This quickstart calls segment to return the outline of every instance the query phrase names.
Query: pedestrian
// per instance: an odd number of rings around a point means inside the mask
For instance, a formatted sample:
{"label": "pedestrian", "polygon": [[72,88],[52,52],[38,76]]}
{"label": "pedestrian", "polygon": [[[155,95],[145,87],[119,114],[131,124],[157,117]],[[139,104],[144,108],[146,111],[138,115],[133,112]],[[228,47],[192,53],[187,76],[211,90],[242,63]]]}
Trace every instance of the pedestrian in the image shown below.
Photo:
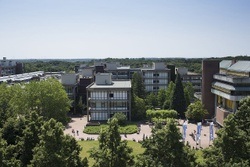
{"label": "pedestrian", "polygon": [[75,132],[73,128],[72,131],[72,132],[75,137]]}
{"label": "pedestrian", "polygon": [[79,131],[77,129],[77,136],[79,136]]}

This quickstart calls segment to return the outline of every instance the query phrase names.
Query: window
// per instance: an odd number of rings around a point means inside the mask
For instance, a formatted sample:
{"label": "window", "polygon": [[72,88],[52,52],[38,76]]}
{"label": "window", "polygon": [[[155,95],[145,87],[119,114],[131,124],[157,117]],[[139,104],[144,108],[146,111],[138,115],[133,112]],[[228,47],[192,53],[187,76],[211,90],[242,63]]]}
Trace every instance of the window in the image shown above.
{"label": "window", "polygon": [[153,83],[159,83],[159,80],[153,80]]}
{"label": "window", "polygon": [[110,98],[113,98],[114,96],[113,92],[112,94],[111,92],[109,95]]}
{"label": "window", "polygon": [[158,73],[154,73],[153,76],[159,76],[159,74]]}

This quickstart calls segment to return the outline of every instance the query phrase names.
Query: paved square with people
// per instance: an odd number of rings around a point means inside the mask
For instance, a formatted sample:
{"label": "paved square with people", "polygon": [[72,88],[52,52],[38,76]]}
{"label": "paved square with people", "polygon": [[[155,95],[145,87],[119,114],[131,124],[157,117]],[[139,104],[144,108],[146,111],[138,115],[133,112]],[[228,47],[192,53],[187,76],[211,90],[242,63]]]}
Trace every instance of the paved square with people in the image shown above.
{"label": "paved square with people", "polygon": [[[202,125],[201,133],[200,138],[200,142],[196,142],[197,125],[193,123],[188,123],[187,125],[185,143],[189,142],[189,145],[193,148],[205,148],[212,144],[212,141],[210,141],[210,134],[209,125]],[[83,130],[87,123],[87,117],[85,116],[81,116],[77,117],[72,117],[72,121],[67,125],[63,133],[73,136],[78,140],[97,140],[99,135],[83,133]],[[139,133],[129,134],[125,134],[127,135],[121,134],[122,141],[123,140],[133,140],[137,142],[143,140],[143,138],[146,138],[151,136],[151,126],[148,124],[139,124],[140,129]],[[182,126],[184,122],[184,120],[177,120],[178,122],[178,127],[180,128],[180,132],[183,133],[183,129]],[[213,130],[214,134],[214,138],[216,138],[216,134],[214,133],[218,130],[215,126]]]}

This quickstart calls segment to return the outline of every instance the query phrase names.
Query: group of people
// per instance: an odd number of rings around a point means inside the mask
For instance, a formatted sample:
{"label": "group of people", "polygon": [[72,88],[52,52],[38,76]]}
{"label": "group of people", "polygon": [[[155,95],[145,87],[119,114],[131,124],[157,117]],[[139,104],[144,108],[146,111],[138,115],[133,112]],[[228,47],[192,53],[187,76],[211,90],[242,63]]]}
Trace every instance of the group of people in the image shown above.
{"label": "group of people", "polygon": [[[72,133],[75,137],[75,131],[76,130],[72,129]],[[77,129],[76,132],[77,136],[79,136],[79,131]]]}

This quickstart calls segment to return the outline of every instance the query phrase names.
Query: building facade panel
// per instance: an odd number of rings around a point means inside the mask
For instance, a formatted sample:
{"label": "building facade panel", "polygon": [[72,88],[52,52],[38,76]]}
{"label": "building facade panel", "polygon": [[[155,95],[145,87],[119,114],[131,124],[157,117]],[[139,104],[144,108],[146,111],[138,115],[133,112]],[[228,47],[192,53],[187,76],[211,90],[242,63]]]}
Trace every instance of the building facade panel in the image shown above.
{"label": "building facade panel", "polygon": [[[246,71],[250,71],[250,61],[246,61],[244,62],[240,61],[239,66],[236,61],[222,61],[220,64],[220,68],[222,68],[219,73],[218,73],[214,75],[214,79],[215,81],[211,84],[212,86],[211,91],[214,95],[215,99],[214,107],[216,111],[216,116],[215,114],[216,121],[219,125],[223,126],[224,120],[228,115],[237,112],[238,105],[240,100],[250,95],[250,75],[247,76],[245,75]],[[232,71],[229,71],[233,69],[236,70],[234,74],[233,76],[231,72]],[[242,65],[242,64],[247,66],[245,67],[238,67]],[[229,66],[228,62],[232,62]],[[245,73],[243,75],[239,74],[241,73]],[[240,68],[238,72],[237,68]],[[241,70],[244,69],[244,71]]]}
{"label": "building facade panel", "polygon": [[[97,121],[106,120],[112,117],[115,113],[120,112],[124,113],[127,117],[127,119],[131,120],[131,81],[112,81],[112,76],[111,78],[109,74],[97,74],[96,77],[98,81],[87,87],[88,97],[88,102],[87,109],[88,107],[87,115],[88,121]],[[111,84],[102,84],[104,83],[100,81],[103,80],[109,80],[106,82]],[[99,75],[101,75],[100,79]]]}

